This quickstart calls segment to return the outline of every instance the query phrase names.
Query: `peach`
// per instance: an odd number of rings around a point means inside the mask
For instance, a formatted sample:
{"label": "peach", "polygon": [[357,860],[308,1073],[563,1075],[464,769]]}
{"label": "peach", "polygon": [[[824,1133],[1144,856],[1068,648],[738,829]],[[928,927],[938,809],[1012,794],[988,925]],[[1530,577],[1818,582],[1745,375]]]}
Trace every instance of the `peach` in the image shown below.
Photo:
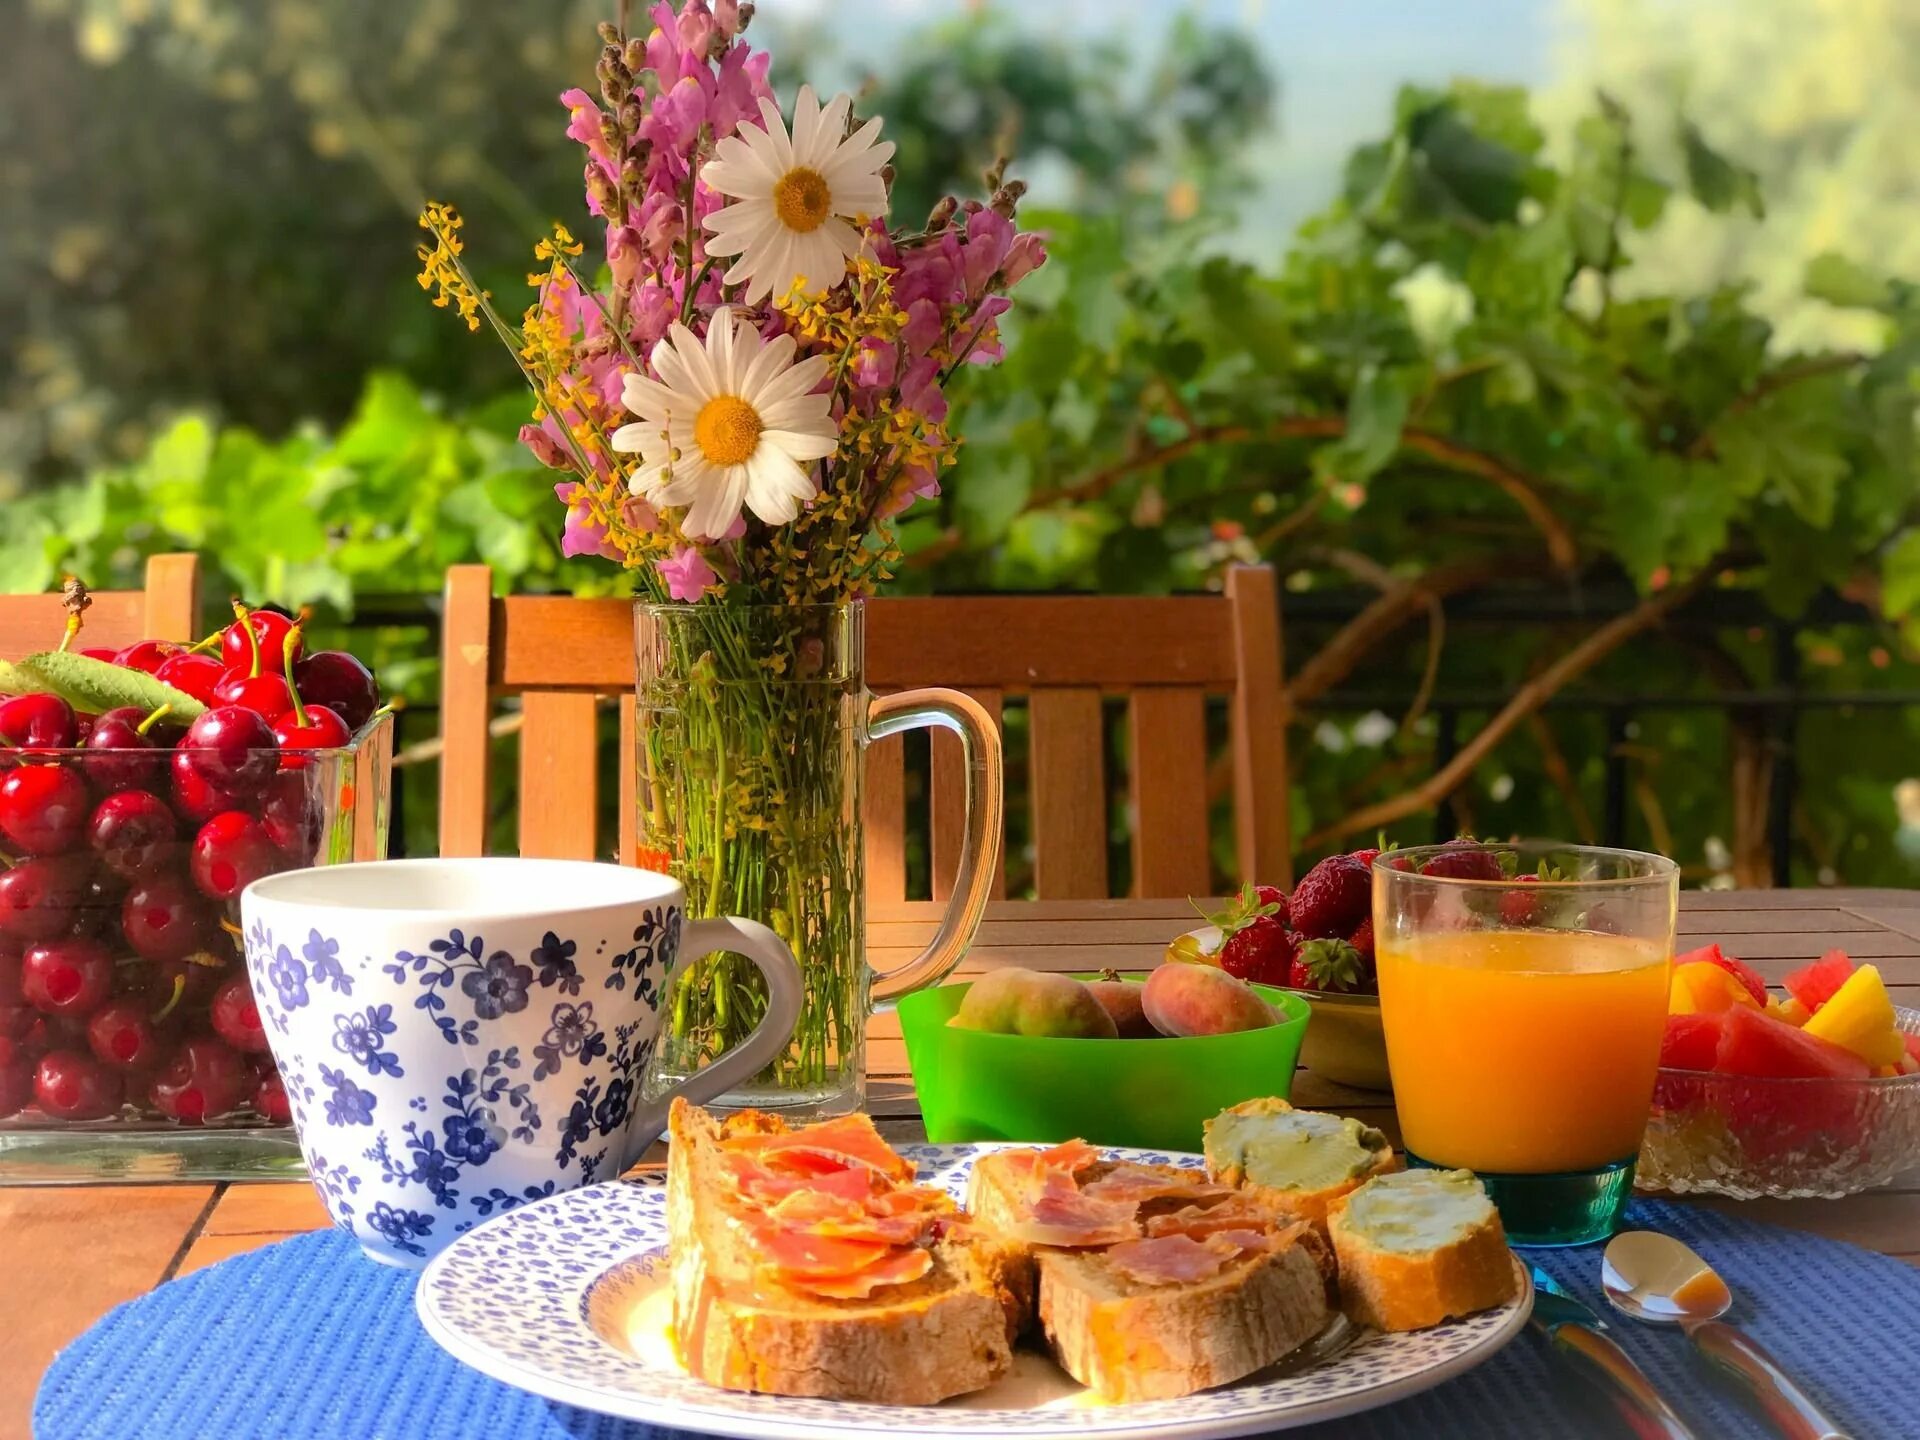
{"label": "peach", "polygon": [[1221,969],[1178,963],[1162,963],[1151,973],[1141,990],[1145,1017],[1161,1035],[1177,1037],[1222,1034],[1261,1028],[1277,1024],[1280,1018],[1269,1003],[1245,983]]}
{"label": "peach", "polygon": [[1103,970],[1099,979],[1086,983],[1097,1002],[1112,1016],[1119,1038],[1152,1038],[1158,1033],[1145,1017],[1143,1000],[1144,986],[1140,983],[1122,979],[1117,970]]}
{"label": "peach", "polygon": [[972,984],[949,1024],[955,1028],[1038,1037],[1069,1038],[1117,1038],[1115,1021],[1087,985],[1069,976],[1010,967],[994,970]]}

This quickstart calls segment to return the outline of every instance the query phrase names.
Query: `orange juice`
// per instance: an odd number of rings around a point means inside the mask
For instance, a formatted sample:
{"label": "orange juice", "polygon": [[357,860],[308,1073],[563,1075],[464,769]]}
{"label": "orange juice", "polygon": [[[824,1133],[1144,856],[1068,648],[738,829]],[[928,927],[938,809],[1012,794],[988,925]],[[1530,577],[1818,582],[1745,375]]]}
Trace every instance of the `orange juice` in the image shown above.
{"label": "orange juice", "polygon": [[1494,1173],[1541,1173],[1583,1170],[1634,1157],[1648,1117],[1666,1014],[1670,946],[1645,938],[1572,931],[1462,930],[1423,933],[1377,946],[1378,980],[1395,1100],[1407,1150],[1430,1163]]}

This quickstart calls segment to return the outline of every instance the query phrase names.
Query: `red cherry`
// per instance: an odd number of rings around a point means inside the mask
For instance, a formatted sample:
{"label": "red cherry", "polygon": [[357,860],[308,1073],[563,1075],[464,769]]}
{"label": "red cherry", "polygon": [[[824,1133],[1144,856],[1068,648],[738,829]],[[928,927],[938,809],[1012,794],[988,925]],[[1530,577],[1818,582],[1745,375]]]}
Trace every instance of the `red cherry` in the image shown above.
{"label": "red cherry", "polygon": [[175,751],[169,763],[172,775],[172,793],[175,807],[185,819],[196,821],[204,821],[220,811],[233,808],[239,799],[221,787],[209,783],[198,773],[189,752]]}
{"label": "red cherry", "polygon": [[51,1116],[67,1120],[93,1120],[109,1117],[119,1108],[122,1098],[122,1085],[117,1075],[92,1056],[77,1050],[62,1049],[50,1052],[40,1058],[34,1074],[34,1097],[41,1109]]}
{"label": "red cherry", "polygon": [[158,723],[143,732],[148,716],[137,707],[120,707],[101,714],[84,743],[90,755],[82,762],[85,774],[99,792],[106,793],[151,787],[164,773],[165,756],[158,752],[166,747],[170,738],[160,734]]}
{"label": "red cherry", "polygon": [[24,1058],[18,1058],[0,1065],[0,1120],[9,1117],[24,1109],[33,1096],[35,1066]]}
{"label": "red cherry", "polygon": [[86,895],[88,874],[79,857],[62,856],[30,859],[0,873],[0,938],[29,943],[54,939],[68,932]]}
{"label": "red cherry", "polygon": [[176,876],[164,874],[141,880],[128,893],[123,904],[122,926],[127,941],[142,958],[158,961],[181,960],[206,948],[213,928],[203,902]]}
{"label": "red cherry", "polygon": [[275,722],[273,729],[276,740],[284,752],[294,752],[283,757],[282,769],[301,769],[310,762],[301,752],[344,748],[352,743],[352,732],[341,717],[325,705],[307,704],[302,707],[306,723],[300,723],[298,711],[290,711]]}
{"label": "red cherry", "polygon": [[179,849],[177,824],[173,811],[156,796],[142,790],[131,790],[107,796],[96,808],[88,826],[88,844],[106,868],[131,882],[160,870],[176,857]]}
{"label": "red cherry", "polygon": [[241,811],[226,811],[212,817],[202,827],[192,843],[190,870],[195,883],[205,895],[218,900],[233,900],[252,882],[283,867],[284,858],[260,821]]}
{"label": "red cherry", "polygon": [[183,692],[204,704],[214,704],[213,694],[223,675],[223,666],[210,656],[183,653],[168,658],[153,673],[157,680]]}
{"label": "red cherry", "polygon": [[[287,616],[270,610],[254,610],[229,626],[223,636],[221,650],[223,662],[230,669],[240,669],[250,674],[277,671],[283,665],[287,635],[295,628],[295,621]],[[302,658],[303,646],[297,639],[291,657],[296,663]],[[250,627],[253,633],[252,639],[248,633]]]}
{"label": "red cherry", "polygon": [[284,1125],[291,1124],[292,1116],[283,1081],[278,1073],[271,1073],[259,1079],[252,1098],[253,1108],[272,1124]]}
{"label": "red cherry", "polygon": [[102,647],[84,647],[78,653],[87,658],[98,660],[104,663],[112,663],[117,659],[118,651]]}
{"label": "red cherry", "polygon": [[292,693],[284,676],[277,674],[249,675],[229,668],[214,692],[214,700],[222,706],[236,706],[253,712],[272,722],[293,709]]}
{"label": "red cherry", "polygon": [[266,788],[259,805],[259,817],[269,836],[293,865],[304,866],[312,862],[320,837],[318,815],[308,791],[307,776],[295,771],[284,771]]}
{"label": "red cherry", "polygon": [[9,953],[0,953],[0,1007],[18,1006],[24,1002],[21,974],[22,961],[20,955]]}
{"label": "red cherry", "polygon": [[113,657],[115,663],[125,668],[134,669],[151,675],[156,673],[168,660],[186,653],[183,647],[171,641],[155,640],[145,640],[126,647]]}
{"label": "red cherry", "polygon": [[268,1050],[268,1041],[248,978],[243,973],[228,980],[215,992],[210,1009],[210,1020],[215,1033],[237,1050],[248,1053],[260,1053]]}
{"label": "red cherry", "polygon": [[150,1103],[163,1114],[182,1123],[197,1124],[233,1111],[246,1093],[249,1078],[245,1062],[232,1048],[213,1038],[198,1035],[185,1041],[167,1064],[154,1077],[149,1088]]}
{"label": "red cherry", "polygon": [[38,1010],[55,1015],[87,1015],[101,1005],[111,993],[114,973],[113,961],[105,949],[89,941],[73,938],[36,945],[27,950],[21,962],[21,986],[24,998]]}
{"label": "red cherry", "polygon": [[379,705],[378,685],[372,671],[354,656],[342,651],[321,651],[308,656],[295,670],[300,694],[307,703],[324,705],[333,710],[355,731],[367,723]]}
{"label": "red cherry", "polygon": [[187,757],[187,765],[208,785],[239,794],[252,794],[278,771],[278,757],[273,732],[267,718],[253,710],[236,705],[224,705],[204,712],[190,726],[177,754]]}
{"label": "red cherry", "polygon": [[103,1063],[124,1072],[151,1068],[163,1058],[164,1047],[154,1023],[142,1007],[131,1002],[122,1001],[102,1007],[90,1019],[87,1030],[88,1043],[93,1054]]}
{"label": "red cherry", "polygon": [[73,848],[83,832],[91,808],[86,787],[77,775],[59,764],[19,765],[0,779],[0,829],[13,843],[13,848],[30,855],[54,855]]}
{"label": "red cherry", "polygon": [[66,700],[52,694],[28,694],[0,703],[0,744],[24,749],[54,749],[72,746],[76,737],[76,714]]}

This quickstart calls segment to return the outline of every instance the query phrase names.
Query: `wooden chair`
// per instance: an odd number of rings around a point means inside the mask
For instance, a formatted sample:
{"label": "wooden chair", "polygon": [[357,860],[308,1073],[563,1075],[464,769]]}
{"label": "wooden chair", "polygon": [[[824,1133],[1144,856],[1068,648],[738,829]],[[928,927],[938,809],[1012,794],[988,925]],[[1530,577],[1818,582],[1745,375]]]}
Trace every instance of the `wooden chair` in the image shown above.
{"label": "wooden chair", "polygon": [[[1206,702],[1211,693],[1229,699],[1238,873],[1273,883],[1291,883],[1278,592],[1271,569],[1239,566],[1219,597],[951,597],[880,599],[867,606],[868,683],[876,693],[933,684],[966,690],[998,716],[1009,697],[1024,697],[1030,716],[1029,768],[1036,893],[1042,899],[1106,898],[1109,878],[1104,696],[1124,696],[1128,729],[1133,893],[1146,897],[1210,892]],[[518,695],[522,705],[518,818],[521,854],[585,859],[607,851],[597,838],[597,696],[619,697],[620,858],[631,861],[635,848],[632,606],[624,600],[492,596],[489,568],[460,565],[448,573],[443,631],[441,852],[450,856],[480,854],[486,841],[490,725],[498,698]],[[868,893],[877,902],[906,898],[903,748],[896,738],[869,750],[866,794]],[[936,898],[950,885],[961,841],[961,781],[957,741],[935,737],[931,781],[931,860]]]}
{"label": "wooden chair", "polygon": [[[78,647],[119,649],[146,638],[191,642],[197,639],[198,557],[189,553],[150,556],[145,569],[145,589],[134,591],[94,591]],[[0,658],[15,659],[59,645],[66,618],[60,594],[0,596]]]}

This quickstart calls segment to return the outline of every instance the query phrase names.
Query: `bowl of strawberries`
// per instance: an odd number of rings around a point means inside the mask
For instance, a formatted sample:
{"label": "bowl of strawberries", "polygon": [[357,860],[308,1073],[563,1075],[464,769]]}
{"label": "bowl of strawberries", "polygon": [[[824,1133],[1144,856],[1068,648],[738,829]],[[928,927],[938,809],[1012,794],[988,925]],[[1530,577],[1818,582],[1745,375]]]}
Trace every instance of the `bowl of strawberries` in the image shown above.
{"label": "bowl of strawberries", "polygon": [[1313,1012],[1301,1049],[1301,1063],[1312,1072],[1342,1084],[1378,1092],[1391,1089],[1374,967],[1371,907],[1371,865],[1380,852],[1371,848],[1325,858],[1303,875],[1290,894],[1272,885],[1247,885],[1225,909],[1204,916],[1208,924],[1177,937],[1168,950],[1169,959],[1217,965],[1241,979],[1295,992]]}
{"label": "bowl of strawberries", "polygon": [[294,617],[237,606],[235,622],[194,646],[149,640],[114,651],[76,649],[74,620],[61,646],[0,664],[0,1182],[65,1181],[107,1177],[208,1178],[299,1171],[286,1084],[275,1069],[241,956],[238,899],[248,883],[278,871],[384,855],[392,727],[370,670],[346,652],[311,649]]}
{"label": "bowl of strawberries", "polygon": [[1638,1165],[1637,1182],[1642,1189],[1751,1198],[1839,1197],[1875,1187],[1920,1162],[1920,1012],[1893,1004],[1877,968],[1835,950],[1786,976],[1781,991],[1773,992],[1753,967],[1712,945],[1675,956],[1669,987],[1669,1012],[1653,1106]]}

